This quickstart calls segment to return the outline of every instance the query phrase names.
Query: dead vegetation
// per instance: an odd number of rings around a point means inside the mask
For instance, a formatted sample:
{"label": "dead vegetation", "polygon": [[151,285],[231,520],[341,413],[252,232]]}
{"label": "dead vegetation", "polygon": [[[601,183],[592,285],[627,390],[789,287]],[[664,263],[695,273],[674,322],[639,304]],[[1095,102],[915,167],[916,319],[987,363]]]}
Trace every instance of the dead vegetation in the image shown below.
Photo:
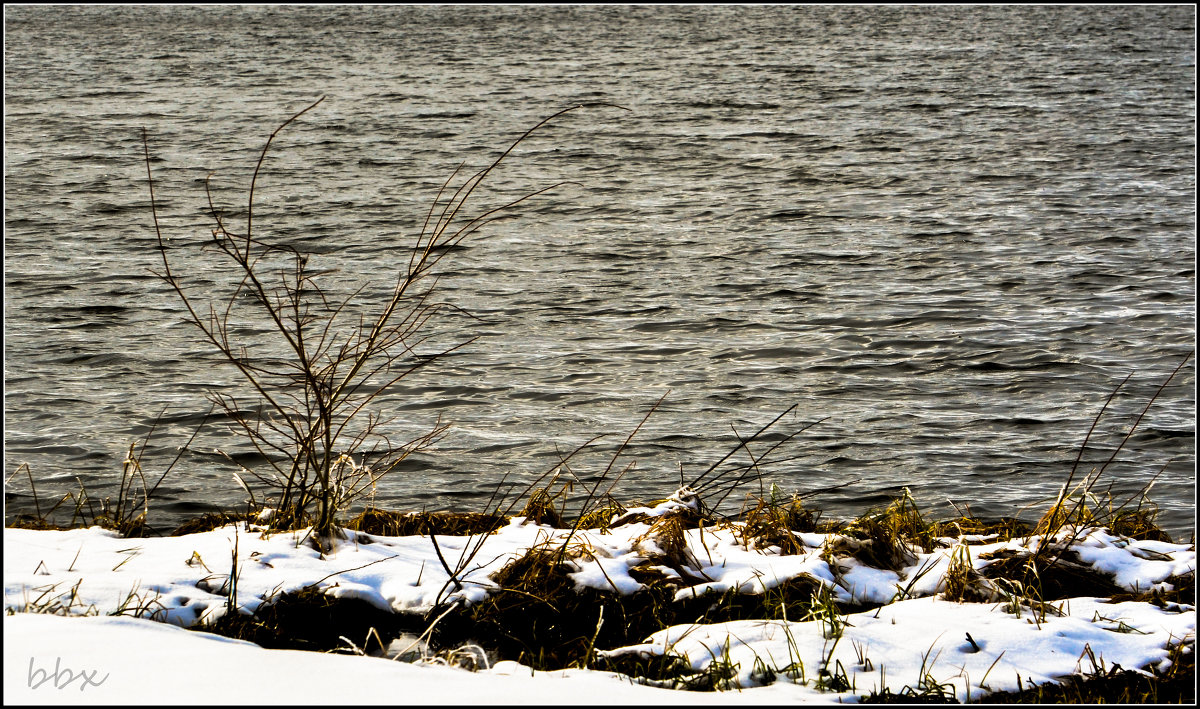
{"label": "dead vegetation", "polygon": [[307,587],[296,591],[279,595],[264,603],[252,614],[234,612],[225,614],[203,629],[224,636],[253,642],[266,648],[304,650],[326,652],[348,650],[343,638],[349,638],[370,652],[382,652],[390,642],[403,632],[419,629],[421,618],[384,611],[361,599],[332,597],[313,587]]}
{"label": "dead vegetation", "polygon": [[489,533],[508,523],[508,519],[502,515],[489,513],[445,512],[397,512],[368,508],[347,523],[345,528],[379,536],[427,536],[431,534],[451,536],[465,536]]}

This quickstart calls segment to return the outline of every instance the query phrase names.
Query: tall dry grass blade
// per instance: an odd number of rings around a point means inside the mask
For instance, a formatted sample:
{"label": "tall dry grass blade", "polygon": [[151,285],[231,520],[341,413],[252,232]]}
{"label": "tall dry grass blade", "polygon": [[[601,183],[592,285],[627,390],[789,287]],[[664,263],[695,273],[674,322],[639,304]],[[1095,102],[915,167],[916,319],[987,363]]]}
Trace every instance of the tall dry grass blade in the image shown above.
{"label": "tall dry grass blade", "polygon": [[[1132,375],[1128,375],[1112,392],[1094,420],[1070,474],[1053,505],[1045,514],[1034,531],[1043,537],[1030,561],[1030,570],[1036,574],[1038,564],[1043,562],[1047,566],[1055,564],[1079,537],[1085,525],[1092,518],[1087,512],[1087,502],[1100,476],[1115,459],[1136,430],[1152,405],[1193,355],[1194,350],[1184,355],[1180,363],[1159,386],[1123,437],[1120,443],[1099,470],[1086,476],[1077,493],[1072,493],[1069,487],[1074,478],[1079,460],[1089,437],[1118,391],[1126,384]],[[1053,541],[1068,523],[1075,527],[1068,539]],[[1075,499],[1067,510],[1067,504],[1073,494]],[[1043,555],[1049,556],[1049,561],[1044,561]]]}
{"label": "tall dry grass blade", "polygon": [[[740,440],[738,444],[721,458],[698,476],[692,480],[689,486],[696,490],[700,490],[705,486],[701,484],[707,476],[711,474],[716,470],[726,461],[734,455],[742,448],[744,442]],[[770,422],[762,427],[747,439],[751,441],[755,440],[787,415],[798,408],[798,404],[794,404],[777,416]]]}

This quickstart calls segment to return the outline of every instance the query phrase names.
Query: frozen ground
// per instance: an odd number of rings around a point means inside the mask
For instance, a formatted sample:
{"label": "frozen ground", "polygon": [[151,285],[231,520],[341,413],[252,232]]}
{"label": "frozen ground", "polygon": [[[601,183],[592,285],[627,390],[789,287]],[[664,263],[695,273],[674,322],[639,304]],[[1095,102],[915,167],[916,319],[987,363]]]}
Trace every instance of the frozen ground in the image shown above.
{"label": "frozen ground", "polygon": [[[986,567],[988,551],[1031,548],[1036,538],[999,542],[980,537],[953,540],[894,572],[823,553],[825,535],[801,534],[805,553],[789,555],[744,547],[735,527],[687,531],[689,566],[706,580],[679,589],[679,597],[711,590],[761,593],[800,575],[822,582],[839,600],[876,605],[871,611],[811,619],[742,621],[669,627],[636,644],[603,654],[679,655],[699,673],[725,663],[730,691],[706,693],[642,686],[621,675],[585,669],[538,673],[510,661],[475,672],[439,665],[434,657],[415,664],[380,658],[269,649],[180,628],[199,626],[228,612],[231,570],[236,570],[236,607],[248,613],[277,594],[313,586],[331,595],[356,597],[391,611],[423,611],[455,596],[474,603],[496,588],[489,575],[537,544],[561,543],[566,531],[516,520],[488,537],[437,537],[441,554],[457,571],[463,588],[455,591],[429,537],[383,537],[352,532],[333,552],[321,556],[299,533],[273,533],[232,526],[182,537],[125,539],[98,528],[63,531],[4,530],[4,698],[6,703],[247,702],[311,704],[321,702],[587,704],[622,700],[649,704],[819,702],[851,701],[875,689],[947,685],[962,700],[1094,670],[1096,665],[1132,669],[1168,662],[1168,645],[1195,641],[1195,606],[1073,598],[1055,602],[1045,614],[1006,600],[959,604],[940,595],[955,551],[977,569]],[[1133,592],[1165,587],[1167,577],[1195,571],[1195,550],[1189,545],[1129,540],[1095,528],[1078,535],[1073,547],[1081,559]],[[578,531],[569,542],[575,584],[629,594],[641,587],[628,570],[663,557],[652,526],[639,521],[600,531]],[[819,691],[818,685],[840,675],[853,686],[849,691]]]}

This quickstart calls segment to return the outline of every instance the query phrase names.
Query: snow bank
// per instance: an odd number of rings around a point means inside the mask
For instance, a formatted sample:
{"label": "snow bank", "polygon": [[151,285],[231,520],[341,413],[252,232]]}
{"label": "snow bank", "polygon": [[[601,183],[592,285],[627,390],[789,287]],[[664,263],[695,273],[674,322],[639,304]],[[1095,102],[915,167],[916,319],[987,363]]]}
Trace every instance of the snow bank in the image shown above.
{"label": "snow bank", "polygon": [[[517,520],[487,536],[437,538],[437,546],[462,588],[454,586],[429,537],[384,537],[354,532],[324,556],[306,543],[303,532],[270,534],[240,525],[173,538],[124,539],[98,528],[63,531],[4,530],[4,588],[5,618],[5,700],[27,702],[222,701],[444,703],[590,703],[593,699],[642,701],[848,701],[875,690],[943,684],[964,701],[995,691],[1092,671],[1092,662],[1132,669],[1164,662],[1168,645],[1195,640],[1195,606],[1108,603],[1096,598],[1073,598],[1053,603],[1045,616],[1005,603],[956,603],[940,597],[957,545],[969,544],[965,557],[977,571],[987,568],[992,554],[1034,550],[1040,539],[954,539],[899,570],[877,569],[835,552],[824,534],[798,534],[805,550],[793,556],[744,546],[738,525],[685,530],[683,559],[667,563],[656,518],[687,507],[686,498],[639,510],[640,519],[605,530],[558,530]],[[575,585],[631,594],[642,587],[629,570],[650,565],[680,580],[676,600],[713,592],[763,593],[797,576],[824,586],[840,601],[879,608],[836,618],[746,621],[669,627],[634,645],[608,651],[605,655],[679,655],[698,673],[725,662],[736,694],[674,693],[636,685],[610,674],[580,670],[540,674],[508,662],[479,673],[360,657],[271,650],[170,627],[203,625],[228,611],[231,574],[236,578],[236,608],[249,613],[282,593],[312,587],[334,596],[361,598],[385,610],[422,612],[455,597],[471,604],[497,587],[489,576],[536,546],[562,545],[570,533],[567,561]],[[1099,529],[1080,530],[1072,547],[1077,557],[1128,590],[1168,589],[1170,577],[1195,572],[1195,549],[1189,545],[1135,541]],[[85,686],[82,675],[62,691],[43,681],[57,667],[110,675],[101,686]],[[849,681],[850,692],[817,692],[818,679]]]}

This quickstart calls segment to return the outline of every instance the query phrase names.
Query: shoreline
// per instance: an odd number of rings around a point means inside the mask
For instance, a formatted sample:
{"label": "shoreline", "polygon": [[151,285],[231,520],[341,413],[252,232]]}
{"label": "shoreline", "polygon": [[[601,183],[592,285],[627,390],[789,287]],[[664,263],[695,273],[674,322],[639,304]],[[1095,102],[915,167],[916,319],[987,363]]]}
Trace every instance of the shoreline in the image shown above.
{"label": "shoreline", "polygon": [[[631,691],[670,688],[665,703],[717,696],[749,701],[987,701],[989,695],[1028,699],[1075,691],[1074,701],[1086,702],[1089,691],[1167,695],[1194,678],[1195,614],[1195,545],[1169,542],[1148,516],[1108,520],[1127,534],[1059,520],[1054,531],[972,519],[927,522],[908,496],[850,522],[823,522],[796,501],[765,503],[736,521],[708,516],[695,498],[683,490],[656,505],[606,512],[601,524],[545,523],[533,516],[378,512],[355,519],[327,547],[314,543],[307,530],[273,531],[245,521],[174,537],[125,538],[97,527],[64,531],[5,530],[5,612],[139,616],[254,643],[264,652],[390,656],[400,665],[447,664],[472,670],[480,687],[518,674],[552,695],[542,701],[577,703],[584,697],[560,686],[619,681]],[[90,688],[78,698],[99,697],[100,688]],[[423,677],[444,683],[440,670]]]}

